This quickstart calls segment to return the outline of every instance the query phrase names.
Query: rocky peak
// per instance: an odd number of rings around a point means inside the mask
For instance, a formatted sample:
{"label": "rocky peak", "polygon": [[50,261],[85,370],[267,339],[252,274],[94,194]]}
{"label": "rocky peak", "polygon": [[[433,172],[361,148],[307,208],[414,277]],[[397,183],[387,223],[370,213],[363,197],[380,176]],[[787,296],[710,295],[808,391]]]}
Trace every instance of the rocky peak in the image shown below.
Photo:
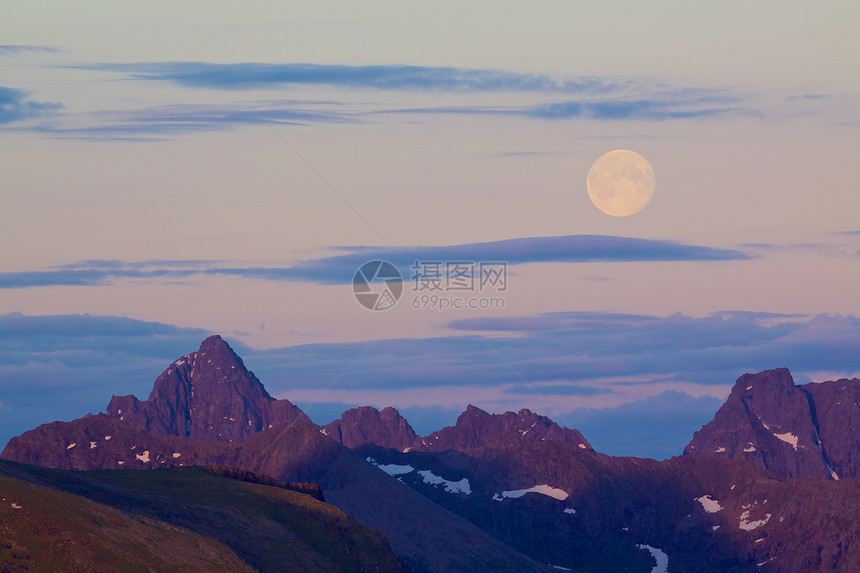
{"label": "rocky peak", "polygon": [[417,436],[408,421],[393,407],[387,407],[380,411],[372,407],[366,406],[348,410],[342,414],[341,418],[322,427],[320,432],[349,448],[353,448],[367,444],[373,444],[402,451],[411,448],[415,443]]}
{"label": "rocky peak", "polygon": [[583,449],[590,450],[591,446],[578,430],[561,427],[547,417],[536,414],[527,409],[523,409],[516,413],[492,414],[470,404],[458,418],[455,426],[445,428],[418,440],[414,448],[435,451],[472,449],[487,443],[497,435],[515,436],[531,441],[553,441],[578,445]]}
{"label": "rocky peak", "polygon": [[143,402],[132,396],[113,396],[107,408],[108,415],[157,433],[211,441],[243,441],[258,431],[296,420],[311,424],[304,413],[287,400],[274,400],[253,373],[247,370],[242,360],[222,338],[216,335],[205,339],[199,349],[175,360],[156,380],[149,398]]}
{"label": "rocky peak", "polygon": [[819,440],[813,406],[806,392],[795,384],[788,369],[780,368],[753,374],[746,374],[738,378],[727,400],[715,415],[714,419],[694,434],[684,453],[690,455],[731,458],[738,456],[745,456],[753,459],[782,478],[803,476],[826,477],[831,475]]}

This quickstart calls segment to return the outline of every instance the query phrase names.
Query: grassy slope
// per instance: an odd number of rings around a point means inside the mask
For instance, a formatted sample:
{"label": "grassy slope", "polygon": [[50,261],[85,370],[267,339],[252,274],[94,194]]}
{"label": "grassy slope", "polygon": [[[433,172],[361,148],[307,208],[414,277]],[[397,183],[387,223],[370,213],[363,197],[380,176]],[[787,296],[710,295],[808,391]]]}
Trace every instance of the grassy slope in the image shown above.
{"label": "grassy slope", "polygon": [[[195,468],[142,471],[107,470],[91,472],[67,472],[0,461],[0,498],[10,499],[0,511],[5,542],[0,548],[4,565],[15,572],[16,556],[29,556],[29,570],[67,570],[108,571],[243,570],[288,571],[405,571],[380,533],[360,525],[342,511],[302,493],[226,478]],[[20,497],[21,510],[11,508],[12,496]]]}
{"label": "grassy slope", "polygon": [[19,479],[0,475],[0,571],[81,571],[144,571],[150,568],[157,571],[252,571],[230,548],[214,540],[157,520],[131,515],[85,498],[35,485]]}

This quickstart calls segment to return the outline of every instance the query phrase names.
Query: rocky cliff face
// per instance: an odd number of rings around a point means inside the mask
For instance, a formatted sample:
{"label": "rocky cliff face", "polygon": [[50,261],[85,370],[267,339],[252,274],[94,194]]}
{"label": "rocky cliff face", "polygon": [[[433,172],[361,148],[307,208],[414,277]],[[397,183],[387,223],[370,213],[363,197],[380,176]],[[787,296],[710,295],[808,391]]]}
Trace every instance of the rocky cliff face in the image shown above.
{"label": "rocky cliff face", "polygon": [[783,368],[740,376],[729,397],[710,423],[697,432],[683,452],[687,455],[731,458],[739,456],[750,458],[774,473],[778,478],[811,477],[836,479],[849,476],[858,478],[858,459],[860,444],[856,431],[860,426],[860,380],[845,380],[796,386],[788,370]]}
{"label": "rocky cliff face", "polygon": [[860,379],[839,379],[841,380],[807,384],[800,387],[810,398],[813,409],[813,414],[818,426],[819,438],[823,446],[826,461],[837,476],[860,479]]}
{"label": "rocky cliff face", "polygon": [[276,400],[269,395],[254,374],[246,369],[241,359],[220,336],[212,336],[203,341],[199,350],[186,355],[173,362],[156,380],[152,392],[145,402],[133,396],[113,396],[107,408],[107,415],[156,433],[210,441],[242,441],[262,430],[297,421],[313,424],[302,411],[287,400]]}

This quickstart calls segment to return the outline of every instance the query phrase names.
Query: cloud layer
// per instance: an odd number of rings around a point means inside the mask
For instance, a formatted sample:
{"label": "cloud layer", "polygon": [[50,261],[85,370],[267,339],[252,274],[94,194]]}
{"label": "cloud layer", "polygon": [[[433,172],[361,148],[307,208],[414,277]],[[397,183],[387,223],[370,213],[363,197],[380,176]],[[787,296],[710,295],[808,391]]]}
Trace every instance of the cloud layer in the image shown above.
{"label": "cloud layer", "polygon": [[656,261],[722,261],[745,260],[750,257],[740,251],[685,244],[673,241],[594,235],[572,235],[552,237],[529,237],[482,243],[474,243],[440,247],[423,246],[409,247],[342,247],[337,249],[348,253],[304,261],[285,267],[233,266],[212,261],[155,261],[124,263],[119,261],[85,261],[48,270],[25,271],[0,273],[0,289],[23,288],[64,285],[85,286],[104,285],[120,279],[181,279],[196,275],[217,275],[276,281],[302,281],[323,284],[351,284],[357,268],[368,261],[385,260],[396,266],[406,282],[414,275],[412,268],[416,261],[425,262],[503,262],[510,266],[532,263],[566,263]]}

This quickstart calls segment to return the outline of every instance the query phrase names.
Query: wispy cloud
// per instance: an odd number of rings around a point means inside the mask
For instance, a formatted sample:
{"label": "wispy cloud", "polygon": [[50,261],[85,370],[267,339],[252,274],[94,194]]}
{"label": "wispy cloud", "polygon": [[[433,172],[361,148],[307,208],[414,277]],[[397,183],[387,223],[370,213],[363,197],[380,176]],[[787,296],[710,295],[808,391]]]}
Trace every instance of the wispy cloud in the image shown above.
{"label": "wispy cloud", "polygon": [[63,105],[59,103],[39,102],[28,99],[29,92],[22,90],[0,86],[0,124],[5,124],[39,117],[55,113],[63,109]]}
{"label": "wispy cloud", "polygon": [[62,53],[62,49],[54,46],[34,45],[0,45],[0,56],[17,54],[22,53]]}
{"label": "wispy cloud", "polygon": [[508,92],[514,91],[580,93],[605,93],[625,88],[640,81],[594,77],[559,79],[547,75],[518,73],[499,70],[399,65],[373,65],[365,66],[325,65],[301,63],[245,63],[225,64],[202,62],[140,62],[136,63],[101,63],[71,66],[75,68],[120,73],[137,80],[164,81],[189,87],[213,89],[254,89],[293,85],[322,85],[385,90],[404,90]]}
{"label": "wispy cloud", "polygon": [[520,106],[487,106],[479,105],[432,107],[414,107],[380,111],[385,114],[482,115],[519,116],[547,120],[566,120],[578,118],[605,120],[632,120],[661,121],[675,119],[700,119],[732,113],[746,112],[746,108],[742,106],[739,98],[727,96],[707,96],[690,94],[684,91],[678,92],[668,92],[651,94],[646,100],[638,96],[627,97],[621,96],[600,100],[586,99]]}
{"label": "wispy cloud", "polygon": [[181,279],[196,275],[220,275],[274,281],[300,281],[324,284],[350,284],[358,267],[371,260],[386,260],[398,268],[405,281],[410,279],[415,262],[451,262],[456,261],[503,262],[510,266],[533,263],[636,262],[647,261],[722,261],[745,260],[750,257],[739,251],[692,245],[671,241],[595,235],[573,235],[554,237],[529,237],[492,242],[464,244],[444,247],[419,246],[413,247],[340,247],[348,253],[303,261],[287,267],[240,266],[208,261],[174,261],[169,264],[159,261],[124,263],[116,261],[84,261],[51,269],[0,273],[0,289],[66,285],[74,286],[105,285],[119,279]]}
{"label": "wispy cloud", "polygon": [[250,125],[306,125],[312,123],[351,123],[360,121],[359,114],[339,109],[336,103],[326,102],[283,100],[227,105],[199,104],[169,105],[122,111],[104,111],[78,115],[61,123],[45,123],[32,127],[31,130],[62,138],[106,140],[135,138],[146,139],[156,136],[167,136],[198,132],[229,129]]}
{"label": "wispy cloud", "polygon": [[[55,137],[100,140],[146,140],[204,131],[225,130],[268,123],[303,124],[317,123],[378,122],[382,116],[450,115],[511,116],[544,120],[566,120],[575,119],[664,121],[682,119],[702,119],[719,115],[748,111],[744,98],[731,91],[674,86],[652,78],[620,78],[591,76],[571,78],[488,69],[394,65],[359,66],[282,63],[139,62],[82,64],[61,67],[114,74],[129,82],[166,82],[182,88],[227,92],[305,87],[337,88],[344,101],[304,102],[289,100],[232,102],[201,105],[164,105],[147,108],[67,114],[64,119],[27,128]],[[462,103],[444,106],[426,106],[426,97],[419,106],[409,105],[410,97],[429,94],[457,95]],[[371,91],[401,92],[402,103],[356,102],[355,95]],[[499,105],[496,94],[517,94],[517,104]],[[495,104],[486,103],[487,94],[494,94]],[[559,97],[562,101],[546,102],[547,97]]]}

